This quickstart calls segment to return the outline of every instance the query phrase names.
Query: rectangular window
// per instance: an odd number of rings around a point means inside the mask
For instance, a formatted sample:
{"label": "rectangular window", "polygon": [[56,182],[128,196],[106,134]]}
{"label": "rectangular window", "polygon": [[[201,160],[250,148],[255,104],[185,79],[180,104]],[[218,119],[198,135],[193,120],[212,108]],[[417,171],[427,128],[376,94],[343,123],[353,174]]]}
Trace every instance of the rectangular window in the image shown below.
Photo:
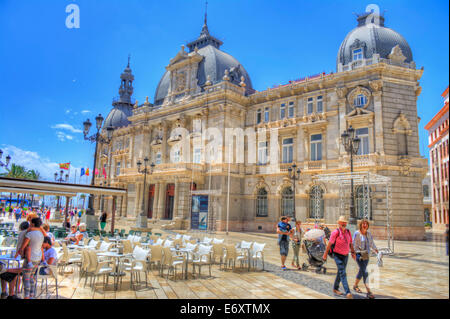
{"label": "rectangular window", "polygon": [[322,160],[322,135],[320,134],[314,134],[316,135],[311,135],[310,151],[310,155],[311,161],[318,161]]}
{"label": "rectangular window", "polygon": [[199,164],[197,163],[201,163],[201,148],[195,148],[194,151],[194,155],[193,162]]}
{"label": "rectangular window", "polygon": [[369,135],[368,128],[359,128],[361,129],[356,129],[356,136],[360,138],[361,141],[360,144],[357,155],[365,155],[369,154]]}
{"label": "rectangular window", "polygon": [[267,141],[265,142],[259,142],[258,145],[258,164],[264,165],[267,164],[268,152],[268,143]]}
{"label": "rectangular window", "polygon": [[355,96],[354,102],[354,106],[357,107],[363,107],[366,103],[367,100],[366,99],[365,95],[364,95],[361,94],[356,97]]}
{"label": "rectangular window", "polygon": [[358,48],[358,49],[353,50],[353,61],[360,60],[364,59],[363,58],[363,53],[362,48]]}
{"label": "rectangular window", "polygon": [[282,146],[282,162],[285,163],[292,163],[293,161],[293,138],[285,138],[287,139],[283,139]]}
{"label": "rectangular window", "polygon": [[178,150],[175,150],[174,155],[174,163],[179,163],[181,158],[181,153],[180,149],[176,149]]}
{"label": "rectangular window", "polygon": [[257,110],[256,119],[256,124],[260,124],[262,120],[262,114],[261,109],[259,109]]}
{"label": "rectangular window", "polygon": [[322,113],[323,111],[323,98],[322,96],[318,96],[317,99],[317,111],[318,113]]}
{"label": "rectangular window", "polygon": [[288,116],[289,118],[293,118],[294,116],[294,102],[289,102],[288,112]]}
{"label": "rectangular window", "polygon": [[264,122],[266,122],[266,123],[270,121],[270,112],[268,107],[266,107],[264,113]]}
{"label": "rectangular window", "polygon": [[285,104],[281,104],[280,109],[280,119],[284,119],[286,115]]}
{"label": "rectangular window", "polygon": [[313,98],[308,98],[307,107],[307,112],[308,114],[312,114],[313,112]]}
{"label": "rectangular window", "polygon": [[120,171],[121,163],[119,162],[117,162],[116,167],[116,176],[120,175]]}
{"label": "rectangular window", "polygon": [[158,152],[156,155],[155,164],[161,164],[162,162],[162,156],[161,152]]}

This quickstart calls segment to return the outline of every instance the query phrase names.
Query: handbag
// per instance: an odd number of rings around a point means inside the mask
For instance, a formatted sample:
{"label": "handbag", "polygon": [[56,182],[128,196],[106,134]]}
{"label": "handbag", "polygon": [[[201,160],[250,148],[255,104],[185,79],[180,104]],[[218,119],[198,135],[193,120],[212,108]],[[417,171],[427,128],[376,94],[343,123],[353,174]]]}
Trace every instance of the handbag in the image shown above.
{"label": "handbag", "polygon": [[367,260],[369,259],[369,255],[368,251],[363,251],[361,252],[360,253],[361,257],[359,258],[362,260]]}

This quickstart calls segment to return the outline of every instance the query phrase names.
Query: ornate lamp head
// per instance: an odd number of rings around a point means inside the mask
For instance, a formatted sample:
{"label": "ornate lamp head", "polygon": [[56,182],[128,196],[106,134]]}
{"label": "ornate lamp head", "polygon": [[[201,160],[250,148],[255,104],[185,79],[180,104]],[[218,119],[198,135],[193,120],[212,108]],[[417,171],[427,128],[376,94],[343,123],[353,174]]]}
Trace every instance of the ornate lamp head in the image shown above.
{"label": "ornate lamp head", "polygon": [[87,135],[88,134],[90,129],[92,125],[92,124],[88,118],[84,123],[83,121],[84,131],[84,135]]}
{"label": "ornate lamp head", "polygon": [[100,130],[104,119],[100,113],[95,119],[96,121],[96,126],[98,130]]}

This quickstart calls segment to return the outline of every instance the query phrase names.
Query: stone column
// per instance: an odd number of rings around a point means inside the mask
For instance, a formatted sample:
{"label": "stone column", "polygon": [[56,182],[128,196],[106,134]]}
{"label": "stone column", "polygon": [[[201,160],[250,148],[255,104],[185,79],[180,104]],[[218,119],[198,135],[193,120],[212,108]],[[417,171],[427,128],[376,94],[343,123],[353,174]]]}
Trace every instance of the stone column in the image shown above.
{"label": "stone column", "polygon": [[190,183],[179,183],[179,192],[178,199],[177,216],[182,219],[184,219],[188,218],[189,206],[190,200],[189,195],[190,197],[190,192],[189,187]]}
{"label": "stone column", "polygon": [[165,201],[166,185],[164,182],[161,182],[160,185],[160,189],[158,195],[158,200],[157,215],[157,219],[161,219],[163,215]]}
{"label": "stone column", "polygon": [[375,151],[381,153],[379,154],[384,155],[384,141],[383,122],[382,97],[382,90],[381,92],[382,85],[382,81],[376,80],[369,83],[373,91],[372,94],[374,101],[375,125],[374,123],[375,129],[374,128],[375,133],[374,138],[375,144]]}
{"label": "stone column", "polygon": [[[340,135],[346,130],[347,126],[345,115],[346,115],[346,102],[345,98],[342,98],[338,100],[339,115],[339,124],[340,130],[338,133],[340,139]],[[347,155],[347,154],[344,148],[340,142],[339,145],[339,156],[341,157]]]}
{"label": "stone column", "polygon": [[174,220],[177,216],[178,218],[178,211],[177,206],[178,208],[179,194],[179,188],[180,184],[177,179],[175,182],[174,205],[174,211],[173,218]]}
{"label": "stone column", "polygon": [[127,215],[127,199],[126,195],[122,196],[121,197],[121,211],[120,213],[121,217],[126,217]]}
{"label": "stone column", "polygon": [[136,189],[135,212],[135,216],[137,219],[140,214],[141,210],[142,199],[143,201],[142,194],[142,185],[140,182],[135,185],[137,186]]}

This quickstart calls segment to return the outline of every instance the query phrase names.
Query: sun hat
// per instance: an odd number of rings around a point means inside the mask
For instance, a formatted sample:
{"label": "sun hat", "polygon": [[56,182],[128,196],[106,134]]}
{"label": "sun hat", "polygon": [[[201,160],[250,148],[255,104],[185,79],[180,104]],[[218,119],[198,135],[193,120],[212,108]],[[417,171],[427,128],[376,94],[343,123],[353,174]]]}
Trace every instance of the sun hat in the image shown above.
{"label": "sun hat", "polygon": [[343,222],[348,223],[348,222],[345,216],[340,216],[337,222],[340,223],[338,222]]}

